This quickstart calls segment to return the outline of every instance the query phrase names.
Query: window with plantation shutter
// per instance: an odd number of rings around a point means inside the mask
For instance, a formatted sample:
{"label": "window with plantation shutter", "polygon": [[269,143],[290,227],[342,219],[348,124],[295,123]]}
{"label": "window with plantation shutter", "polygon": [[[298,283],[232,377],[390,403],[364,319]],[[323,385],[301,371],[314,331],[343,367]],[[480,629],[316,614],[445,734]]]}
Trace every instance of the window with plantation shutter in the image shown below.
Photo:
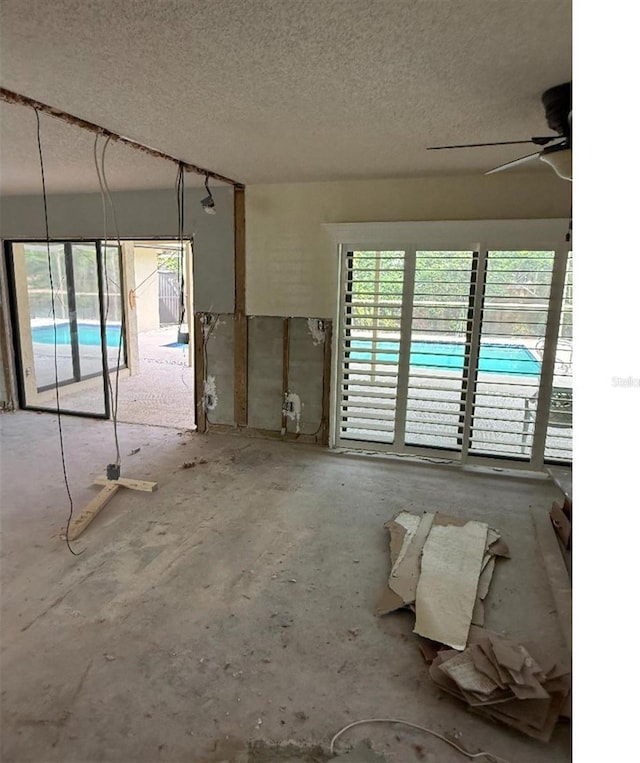
{"label": "window with plantation shutter", "polygon": [[[407,223],[413,229],[424,227],[441,245],[341,246],[340,303],[335,360],[336,385],[333,441],[334,445],[398,453],[414,453],[467,463],[484,463],[507,458],[528,468],[541,469],[545,461],[570,462],[571,454],[572,383],[571,258],[558,234],[564,221],[481,221],[457,223]],[[380,233],[386,224],[403,233],[402,223],[362,225]],[[351,230],[359,224],[335,225]],[[467,245],[477,231],[477,242]],[[456,237],[468,246],[455,245]],[[529,229],[531,246],[525,245]]]}

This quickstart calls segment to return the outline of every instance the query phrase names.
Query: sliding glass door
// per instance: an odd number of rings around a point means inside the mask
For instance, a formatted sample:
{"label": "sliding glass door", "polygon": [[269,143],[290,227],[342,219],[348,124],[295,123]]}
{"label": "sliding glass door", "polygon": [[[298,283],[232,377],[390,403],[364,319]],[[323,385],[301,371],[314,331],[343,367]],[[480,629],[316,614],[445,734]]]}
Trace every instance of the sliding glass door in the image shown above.
{"label": "sliding glass door", "polygon": [[120,257],[118,247],[108,246],[105,251],[99,242],[66,242],[49,243],[33,242],[7,244],[8,270],[13,284],[14,338],[19,376],[21,407],[55,411],[59,405],[63,412],[109,418],[108,372],[126,364],[121,326],[122,306]]}
{"label": "sliding glass door", "polygon": [[[340,341],[338,346],[335,444],[396,452],[423,452],[466,462],[502,458],[542,465],[544,458],[566,460],[570,455],[570,421],[572,394],[566,362],[558,364],[556,354],[570,353],[570,274],[565,285],[561,311],[555,307],[562,289],[567,252],[554,249],[431,249],[414,246],[379,250],[342,247]],[[559,381],[558,367],[566,371]],[[562,416],[555,409],[563,404]]]}

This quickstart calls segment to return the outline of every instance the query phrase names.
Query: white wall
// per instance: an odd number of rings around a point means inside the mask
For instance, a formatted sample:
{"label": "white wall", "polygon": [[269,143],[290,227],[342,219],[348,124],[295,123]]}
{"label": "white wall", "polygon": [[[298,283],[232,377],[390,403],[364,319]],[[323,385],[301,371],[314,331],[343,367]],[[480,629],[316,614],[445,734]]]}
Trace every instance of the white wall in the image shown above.
{"label": "white wall", "polygon": [[336,304],[338,261],[335,247],[321,225],[330,222],[567,218],[570,212],[571,184],[558,178],[553,172],[540,171],[533,173],[503,173],[491,176],[462,176],[435,178],[265,185],[249,186],[246,191],[247,249],[247,314],[334,318]]}
{"label": "white wall", "polygon": [[152,331],[159,328],[159,280],[157,271],[158,263],[157,255],[159,250],[138,247],[134,247],[135,293],[135,301],[138,332]]}

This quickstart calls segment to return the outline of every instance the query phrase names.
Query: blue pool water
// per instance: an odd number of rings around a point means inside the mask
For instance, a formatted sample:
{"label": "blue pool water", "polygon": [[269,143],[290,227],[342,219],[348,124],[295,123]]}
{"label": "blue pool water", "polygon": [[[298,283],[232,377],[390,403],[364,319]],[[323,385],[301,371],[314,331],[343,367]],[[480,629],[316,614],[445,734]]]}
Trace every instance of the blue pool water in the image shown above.
{"label": "blue pool water", "polygon": [[[526,347],[519,345],[508,345],[493,343],[485,343],[480,346],[479,370],[491,373],[536,376],[540,374],[540,364]],[[415,341],[411,343],[410,366],[420,367],[462,370],[464,361],[464,345],[459,343],[433,342],[421,342]],[[370,362],[372,358],[372,343],[367,340],[351,340],[350,345],[349,360]],[[376,342],[376,360],[398,363],[399,347],[398,342]]]}
{"label": "blue pool water", "polygon": [[[63,345],[71,343],[70,336],[70,323],[57,324],[55,335],[53,325],[31,327],[33,343],[52,344]],[[78,337],[80,345],[100,346],[101,342],[100,326],[95,324],[78,323]],[[120,325],[107,325],[106,331],[107,346],[118,348],[120,335]]]}

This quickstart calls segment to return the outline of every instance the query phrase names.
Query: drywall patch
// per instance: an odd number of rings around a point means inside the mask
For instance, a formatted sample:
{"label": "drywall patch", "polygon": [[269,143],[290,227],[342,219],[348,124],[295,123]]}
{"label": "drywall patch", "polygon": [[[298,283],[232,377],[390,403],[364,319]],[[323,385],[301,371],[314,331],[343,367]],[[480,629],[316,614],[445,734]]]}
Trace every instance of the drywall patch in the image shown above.
{"label": "drywall patch", "polygon": [[296,426],[296,433],[300,433],[300,419],[303,405],[299,395],[291,392],[286,392],[283,408],[283,413],[291,420],[295,422]]}
{"label": "drywall patch", "polygon": [[313,340],[314,345],[324,344],[326,333],[325,320],[314,318],[308,318],[307,320],[308,328]]}
{"label": "drywall patch", "polygon": [[208,375],[204,384],[204,405],[207,410],[212,411],[217,407],[218,401],[218,397],[214,375]]}

